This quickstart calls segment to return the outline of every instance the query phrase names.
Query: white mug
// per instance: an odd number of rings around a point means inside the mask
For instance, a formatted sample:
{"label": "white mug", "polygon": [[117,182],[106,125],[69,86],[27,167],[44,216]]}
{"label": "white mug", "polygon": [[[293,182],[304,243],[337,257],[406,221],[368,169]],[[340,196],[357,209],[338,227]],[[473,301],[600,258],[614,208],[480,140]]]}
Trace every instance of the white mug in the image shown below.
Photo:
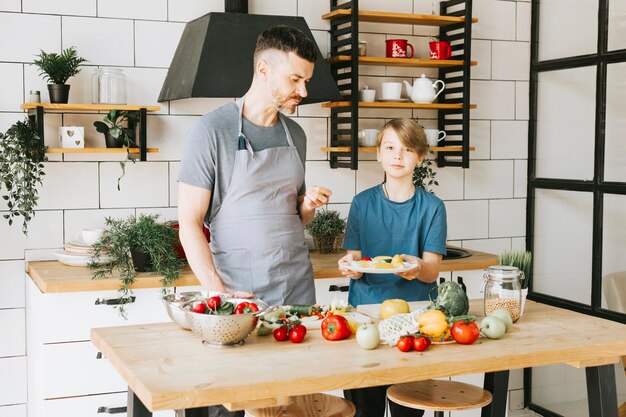
{"label": "white mug", "polygon": [[96,243],[100,239],[102,235],[104,230],[99,228],[92,229],[84,229],[76,234],[76,239],[83,243],[88,245],[92,245]]}
{"label": "white mug", "polygon": [[401,98],[402,83],[398,82],[381,82],[382,92],[382,99],[387,100],[397,100]]}
{"label": "white mug", "polygon": [[358,134],[359,142],[359,146],[367,147],[371,147],[376,146],[377,138],[379,131],[378,129],[366,128],[368,129],[359,129]]}
{"label": "white mug", "polygon": [[429,146],[433,147],[437,146],[437,143],[442,140],[446,138],[447,135],[445,131],[440,131],[437,129],[424,129],[425,134],[427,139],[427,142]]}
{"label": "white mug", "polygon": [[359,91],[360,101],[365,102],[375,102],[376,90],[370,89],[363,89]]}
{"label": "white mug", "polygon": [[63,126],[58,128],[59,130],[60,143],[62,148],[84,148],[84,127],[80,126]]}

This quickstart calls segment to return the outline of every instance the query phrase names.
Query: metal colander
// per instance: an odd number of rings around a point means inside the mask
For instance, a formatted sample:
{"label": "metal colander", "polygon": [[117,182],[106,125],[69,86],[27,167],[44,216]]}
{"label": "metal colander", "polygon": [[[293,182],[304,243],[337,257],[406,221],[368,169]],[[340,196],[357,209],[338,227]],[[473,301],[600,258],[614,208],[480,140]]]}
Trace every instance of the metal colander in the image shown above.
{"label": "metal colander", "polygon": [[205,344],[214,345],[233,345],[238,344],[244,340],[256,327],[258,320],[258,316],[263,313],[268,306],[265,302],[257,299],[229,298],[222,298],[223,302],[227,301],[232,303],[235,307],[240,303],[245,301],[250,302],[254,302],[259,308],[259,312],[243,314],[221,315],[216,315],[196,313],[192,311],[193,307],[198,301],[190,301],[183,303],[180,307],[184,311],[188,326],[194,334],[200,336]]}

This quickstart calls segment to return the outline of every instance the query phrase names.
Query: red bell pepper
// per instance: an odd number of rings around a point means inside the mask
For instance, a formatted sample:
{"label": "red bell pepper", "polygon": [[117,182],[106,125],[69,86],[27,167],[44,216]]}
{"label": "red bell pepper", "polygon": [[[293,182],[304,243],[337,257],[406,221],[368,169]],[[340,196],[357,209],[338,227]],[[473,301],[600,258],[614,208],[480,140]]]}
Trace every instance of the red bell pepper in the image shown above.
{"label": "red bell pepper", "polygon": [[322,322],[321,326],[322,332],[323,337],[327,340],[334,341],[345,339],[351,336],[352,333],[347,320],[345,317],[331,314],[325,318]]}

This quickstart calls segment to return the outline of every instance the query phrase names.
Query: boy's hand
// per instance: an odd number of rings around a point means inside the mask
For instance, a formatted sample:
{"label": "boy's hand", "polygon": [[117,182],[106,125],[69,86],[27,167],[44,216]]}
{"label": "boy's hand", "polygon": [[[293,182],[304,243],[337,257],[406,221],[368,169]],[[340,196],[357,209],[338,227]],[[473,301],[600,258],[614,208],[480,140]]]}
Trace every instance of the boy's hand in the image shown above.
{"label": "boy's hand", "polygon": [[423,260],[415,256],[403,254],[401,256],[403,260],[411,264],[415,264],[416,267],[408,271],[397,273],[396,275],[408,280],[412,280],[418,278],[420,272],[421,272]]}
{"label": "boy's hand", "polygon": [[338,261],[339,269],[343,275],[349,278],[354,279],[360,279],[363,275],[363,273],[357,272],[352,270],[347,267],[342,265],[342,264],[346,263],[350,263],[355,260],[353,254],[347,254]]}

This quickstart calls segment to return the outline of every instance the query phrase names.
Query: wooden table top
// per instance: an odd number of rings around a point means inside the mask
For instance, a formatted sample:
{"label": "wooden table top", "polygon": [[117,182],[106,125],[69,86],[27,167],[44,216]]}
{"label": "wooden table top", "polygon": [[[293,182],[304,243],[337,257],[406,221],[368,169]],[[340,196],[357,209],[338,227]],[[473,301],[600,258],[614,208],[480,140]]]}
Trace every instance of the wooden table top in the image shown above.
{"label": "wooden table top", "polygon": [[[231,409],[242,409],[258,401],[280,401],[291,396],[339,389],[364,387],[459,375],[564,363],[579,367],[604,365],[617,362],[619,355],[626,355],[626,325],[533,302],[527,301],[523,316],[504,337],[498,340],[480,339],[475,344],[467,346],[458,344],[433,345],[423,353],[404,353],[383,344],[374,350],[359,349],[354,337],[336,343],[323,340],[319,329],[310,329],[303,343],[277,342],[271,337],[249,336],[243,346],[231,348],[211,348],[203,345],[199,337],[170,323],[127,326],[92,329],[91,340],[123,377],[134,392],[150,410],[179,409],[218,404],[230,405]],[[482,300],[472,300],[470,313],[482,315]]]}
{"label": "wooden table top", "polygon": [[[93,271],[86,267],[72,266],[67,266],[57,261],[33,261],[28,263],[27,271],[31,278],[43,293],[117,290],[121,284],[118,278],[108,278],[92,280]],[[497,263],[497,256],[490,254],[471,250],[473,256],[460,259],[443,261],[441,271],[464,270],[470,270],[483,269]],[[338,269],[337,262],[344,254],[321,254],[316,251],[311,251],[311,260],[313,267],[315,279],[342,277]],[[130,287],[134,289],[149,288],[161,288],[161,276],[148,273],[137,273],[136,282]],[[201,285],[187,264],[175,286],[195,286]]]}

